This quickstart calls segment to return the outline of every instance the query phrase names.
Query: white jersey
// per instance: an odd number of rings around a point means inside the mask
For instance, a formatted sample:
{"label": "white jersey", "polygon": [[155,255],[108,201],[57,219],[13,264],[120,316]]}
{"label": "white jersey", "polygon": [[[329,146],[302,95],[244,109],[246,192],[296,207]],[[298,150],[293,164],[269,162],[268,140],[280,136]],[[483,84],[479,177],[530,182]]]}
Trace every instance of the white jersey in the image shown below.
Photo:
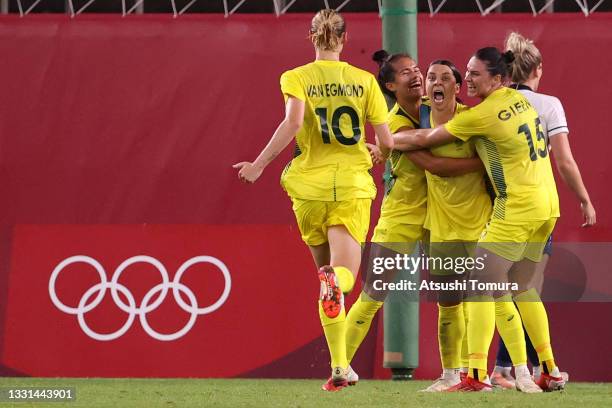
{"label": "white jersey", "polygon": [[538,113],[542,126],[546,133],[546,138],[548,140],[555,135],[562,133],[569,133],[569,131],[563,107],[559,99],[553,96],[543,94],[535,92],[525,85],[519,85],[517,88],[528,100]]}

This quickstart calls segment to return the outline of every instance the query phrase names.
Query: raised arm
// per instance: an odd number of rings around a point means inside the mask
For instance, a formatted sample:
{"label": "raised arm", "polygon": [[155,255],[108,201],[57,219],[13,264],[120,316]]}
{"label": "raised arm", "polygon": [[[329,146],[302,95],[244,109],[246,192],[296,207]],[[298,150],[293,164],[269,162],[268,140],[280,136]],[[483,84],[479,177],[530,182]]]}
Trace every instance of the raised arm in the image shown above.
{"label": "raised arm", "polygon": [[416,150],[404,152],[411,161],[417,166],[437,176],[444,177],[458,176],[473,172],[484,170],[484,166],[479,157],[469,158],[456,158],[440,157],[433,155],[429,150]]}
{"label": "raised arm", "polygon": [[276,130],[267,145],[261,152],[254,162],[240,162],[233,165],[233,168],[239,169],[238,175],[241,181],[248,183],[254,183],[260,176],[267,165],[274,160],[287,145],[291,142],[302,125],[304,116],[305,102],[295,97],[289,96],[286,103],[285,112],[285,117]]}

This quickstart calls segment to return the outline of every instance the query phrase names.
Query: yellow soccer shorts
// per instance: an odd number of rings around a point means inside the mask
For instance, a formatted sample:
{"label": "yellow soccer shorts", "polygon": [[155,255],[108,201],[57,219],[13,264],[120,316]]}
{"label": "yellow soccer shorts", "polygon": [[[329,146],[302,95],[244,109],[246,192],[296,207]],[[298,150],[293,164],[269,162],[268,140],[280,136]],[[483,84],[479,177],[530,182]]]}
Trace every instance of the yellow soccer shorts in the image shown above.
{"label": "yellow soccer shorts", "polygon": [[372,200],[368,198],[361,198],[343,201],[325,201],[305,200],[292,198],[293,205],[293,209],[302,238],[305,243],[310,246],[317,246],[328,242],[327,231],[330,226],[339,225],[345,226],[352,237],[362,245],[366,239],[370,221],[370,212]]}
{"label": "yellow soccer shorts", "polygon": [[[430,267],[429,270],[432,275],[447,276],[462,275],[470,269],[465,267],[467,259],[474,257],[477,242],[473,241],[446,240],[432,233],[430,237],[429,248]],[[454,260],[455,269],[446,269],[439,264],[445,261],[449,258]]]}
{"label": "yellow soccer shorts", "polygon": [[399,252],[410,254],[414,251],[416,244],[424,238],[426,231],[421,224],[408,224],[400,223],[395,220],[381,217],[376,225],[372,239],[372,242],[377,244],[390,243],[389,249]]}
{"label": "yellow soccer shorts", "polygon": [[510,261],[517,262],[526,258],[534,262],[541,262],[543,251],[558,219],[555,217],[547,220],[539,221],[534,221],[518,224],[514,223],[510,223],[504,220],[493,219],[488,223],[479,240],[478,245]]}

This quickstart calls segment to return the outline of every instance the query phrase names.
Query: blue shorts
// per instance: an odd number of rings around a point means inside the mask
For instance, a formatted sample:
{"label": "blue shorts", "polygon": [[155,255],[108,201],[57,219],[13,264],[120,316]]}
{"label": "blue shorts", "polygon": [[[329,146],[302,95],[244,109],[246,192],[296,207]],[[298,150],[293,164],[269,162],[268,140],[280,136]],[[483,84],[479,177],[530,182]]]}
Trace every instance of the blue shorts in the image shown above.
{"label": "blue shorts", "polygon": [[552,255],[552,232],[545,245],[543,250],[543,254],[550,256]]}

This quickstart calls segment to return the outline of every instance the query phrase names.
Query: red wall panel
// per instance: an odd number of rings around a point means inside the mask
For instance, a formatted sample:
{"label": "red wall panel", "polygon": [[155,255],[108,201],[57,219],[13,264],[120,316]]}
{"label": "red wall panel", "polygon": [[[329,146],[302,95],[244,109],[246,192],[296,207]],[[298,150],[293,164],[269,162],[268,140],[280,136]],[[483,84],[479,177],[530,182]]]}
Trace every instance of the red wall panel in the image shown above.
{"label": "red wall panel", "polygon": [[[291,367],[304,367],[303,376],[325,376],[327,361],[315,310],[316,281],[310,259],[295,228],[289,202],[278,183],[279,173],[290,156],[289,150],[269,167],[255,186],[240,185],[230,164],[255,157],[275,128],[284,112],[277,79],[284,70],[313,60],[313,51],[306,37],[310,15],[246,16],[192,15],[174,19],[167,16],[81,16],[72,20],[62,16],[0,17],[0,183],[5,197],[0,203],[0,342],[3,372],[45,376],[232,376],[241,375],[296,376]],[[611,176],[607,136],[602,125],[612,98],[612,88],[607,70],[612,60],[610,52],[612,15],[601,13],[585,19],[581,15],[525,16],[444,15],[419,18],[419,59],[423,69],[432,58],[449,58],[462,68],[476,47],[500,44],[512,28],[534,39],[544,55],[544,75],[540,91],[558,96],[566,108],[573,150],[600,215],[597,228],[581,230],[579,209],[568,189],[559,183],[563,214],[556,231],[558,241],[607,241],[612,233],[606,210],[612,207],[612,196],[604,181]],[[122,261],[136,255],[151,255],[168,267],[171,278],[181,262],[199,255],[217,256],[228,264],[234,286],[225,305],[213,313],[199,317],[190,332],[174,342],[161,342],[146,336],[137,320],[121,338],[106,342],[93,341],[82,332],[75,317],[61,312],[50,299],[47,289],[52,270],[62,259],[79,254],[93,256],[104,265],[108,278]],[[610,325],[583,315],[610,315],[612,304],[556,304],[550,307],[551,327],[559,361],[579,380],[612,380],[607,369],[610,361],[597,352],[612,339]],[[375,14],[346,15],[350,38],[343,57],[353,64],[373,71],[370,55],[381,46],[380,21]],[[421,325],[421,377],[434,377],[439,370],[435,340],[435,307],[424,304]],[[153,326],[171,333],[189,318],[169,300],[151,315]],[[109,294],[100,306],[110,312],[92,311],[91,319],[109,332],[119,327],[127,315],[112,304]],[[160,280],[149,270],[125,271],[138,303]],[[75,283],[63,283],[73,307],[97,275],[80,267],[73,271]],[[378,374],[373,355],[381,343],[374,332],[357,359],[363,376]],[[242,363],[230,368],[220,363],[226,355],[237,355]],[[275,301],[283,306],[274,319],[267,318],[268,306]],[[151,355],[159,358],[159,365],[150,364]],[[279,291],[277,277],[282,277],[283,289]],[[378,219],[377,203],[371,219]]]}

